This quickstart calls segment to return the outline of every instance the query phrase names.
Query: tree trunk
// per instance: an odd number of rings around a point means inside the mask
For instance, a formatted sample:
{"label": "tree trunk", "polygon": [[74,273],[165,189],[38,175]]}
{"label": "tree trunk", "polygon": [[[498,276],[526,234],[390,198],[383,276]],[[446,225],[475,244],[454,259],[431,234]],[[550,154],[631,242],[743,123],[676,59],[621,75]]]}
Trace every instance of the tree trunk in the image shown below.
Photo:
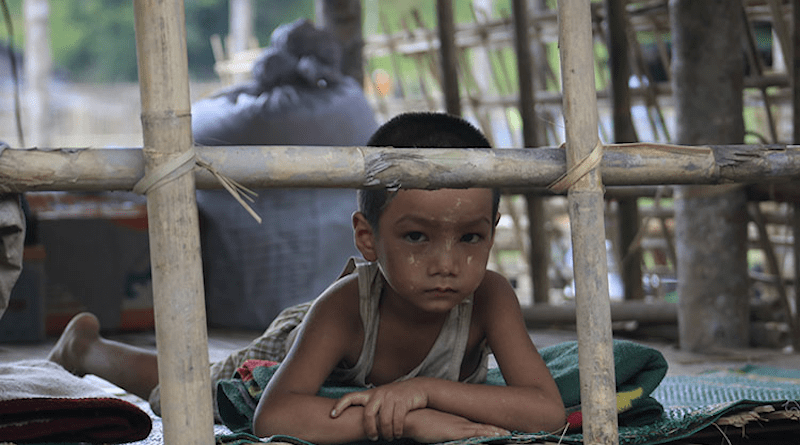
{"label": "tree trunk", "polygon": [[336,36],[342,47],[343,52],[342,63],[342,73],[354,78],[359,84],[363,86],[363,48],[364,44],[361,24],[361,0],[316,0],[316,8],[315,13],[317,26],[327,30]]}
{"label": "tree trunk", "polygon": [[[749,291],[746,259],[747,221],[745,192],[741,186],[681,186],[676,189],[675,212],[679,309],[680,348],[692,351],[708,350],[714,347],[746,347],[749,343]],[[676,111],[676,143],[681,144],[737,144],[743,142],[743,60],[740,37],[742,33],[741,0],[729,0],[710,2],[690,0],[670,0],[670,7],[673,41],[673,87]]]}

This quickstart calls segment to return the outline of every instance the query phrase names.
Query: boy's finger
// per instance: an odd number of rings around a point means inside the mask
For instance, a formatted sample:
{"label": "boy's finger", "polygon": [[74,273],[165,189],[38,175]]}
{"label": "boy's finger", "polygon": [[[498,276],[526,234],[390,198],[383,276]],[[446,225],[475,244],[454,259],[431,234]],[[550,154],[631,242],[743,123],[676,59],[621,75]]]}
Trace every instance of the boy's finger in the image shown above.
{"label": "boy's finger", "polygon": [[364,430],[367,436],[367,438],[373,441],[377,441],[380,437],[380,434],[377,416],[380,406],[374,403],[366,407],[365,405],[363,423],[364,421]]}
{"label": "boy's finger", "polygon": [[511,432],[502,428],[493,425],[483,424],[481,429],[480,427],[475,433],[476,435],[485,436],[495,437],[506,436],[511,435]]}
{"label": "boy's finger", "polygon": [[381,407],[379,414],[379,423],[381,435],[385,440],[391,440],[395,437],[394,435],[395,429],[393,424],[396,407],[394,404],[388,404],[384,403]]}
{"label": "boy's finger", "polygon": [[369,401],[369,397],[367,395],[358,393],[350,393],[340,398],[335,405],[331,413],[331,417],[337,417],[347,408],[351,406],[358,405],[365,405]]}
{"label": "boy's finger", "polygon": [[404,425],[405,417],[409,411],[403,409],[399,409],[395,407],[393,415],[393,430],[394,438],[398,439],[403,437]]}

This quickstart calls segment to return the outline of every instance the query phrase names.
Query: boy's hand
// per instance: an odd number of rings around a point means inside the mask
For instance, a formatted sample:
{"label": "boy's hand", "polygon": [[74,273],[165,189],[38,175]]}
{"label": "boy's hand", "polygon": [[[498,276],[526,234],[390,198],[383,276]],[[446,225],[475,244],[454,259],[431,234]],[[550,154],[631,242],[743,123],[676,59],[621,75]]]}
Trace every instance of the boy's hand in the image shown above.
{"label": "boy's hand", "polygon": [[496,426],[472,422],[466,418],[432,409],[423,409],[408,413],[406,420],[406,437],[421,443],[436,443],[475,437],[495,437],[511,435],[509,431]]}
{"label": "boy's hand", "polygon": [[428,402],[428,396],[416,379],[391,383],[367,390],[347,394],[338,400],[331,413],[331,417],[336,418],[350,406],[359,405],[364,407],[364,430],[370,440],[377,440],[381,438],[388,440],[403,437],[406,416],[410,411],[425,408]]}

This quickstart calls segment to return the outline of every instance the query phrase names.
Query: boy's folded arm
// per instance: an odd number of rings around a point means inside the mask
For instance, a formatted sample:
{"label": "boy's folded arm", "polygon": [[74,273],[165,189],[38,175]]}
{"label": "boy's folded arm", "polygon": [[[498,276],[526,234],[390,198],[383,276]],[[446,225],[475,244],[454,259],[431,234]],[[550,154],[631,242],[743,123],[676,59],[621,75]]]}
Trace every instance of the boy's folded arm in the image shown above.
{"label": "boy's folded arm", "polygon": [[505,380],[507,386],[435,384],[431,406],[481,422],[491,423],[508,429],[525,432],[554,431],[564,426],[566,416],[558,387],[532,341],[525,325],[518,299],[508,281],[498,274],[489,271],[486,278],[475,294],[475,307],[473,311]]}
{"label": "boy's folded arm", "polygon": [[464,383],[422,377],[420,383],[427,387],[429,408],[460,416],[478,423],[494,425],[507,430],[532,433],[542,431],[555,431],[564,426],[564,409],[560,397],[554,399],[548,392],[536,387],[519,387]]}
{"label": "boy's folded arm", "polygon": [[279,396],[273,396],[268,404],[259,404],[254,420],[253,427],[253,433],[261,438],[278,434],[292,436],[320,445],[345,443],[363,440],[367,438],[363,427],[363,407],[353,407],[334,419],[330,414],[336,400],[317,396],[297,394],[284,394]]}
{"label": "boy's folded arm", "polygon": [[281,434],[294,436],[317,444],[332,443],[343,443],[365,439],[361,410],[357,409],[335,420],[330,415],[336,400],[315,395],[334,367],[343,360],[350,345],[360,343],[358,311],[358,299],[350,297],[357,282],[346,278],[334,284],[316,301],[309,311],[298,335],[286,358],[267,384],[256,408],[253,421],[253,432],[259,436]]}

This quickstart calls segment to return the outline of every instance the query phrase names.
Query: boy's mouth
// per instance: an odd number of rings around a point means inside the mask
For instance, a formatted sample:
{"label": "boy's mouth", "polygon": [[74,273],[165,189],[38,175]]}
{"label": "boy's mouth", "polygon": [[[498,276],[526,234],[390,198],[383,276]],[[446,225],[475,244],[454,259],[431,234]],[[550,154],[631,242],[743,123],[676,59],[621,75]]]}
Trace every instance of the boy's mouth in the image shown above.
{"label": "boy's mouth", "polygon": [[440,294],[456,293],[458,292],[454,289],[450,287],[438,287],[431,289],[429,292]]}

